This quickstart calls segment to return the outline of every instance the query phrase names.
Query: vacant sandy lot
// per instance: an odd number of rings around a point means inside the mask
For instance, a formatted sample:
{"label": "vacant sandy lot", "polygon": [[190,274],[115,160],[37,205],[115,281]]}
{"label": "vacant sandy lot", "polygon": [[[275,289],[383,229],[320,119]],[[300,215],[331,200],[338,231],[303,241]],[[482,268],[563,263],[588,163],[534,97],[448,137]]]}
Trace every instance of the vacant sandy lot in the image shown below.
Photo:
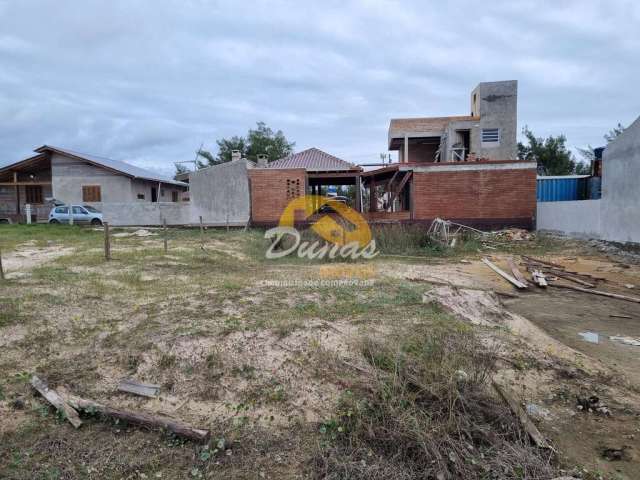
{"label": "vacant sandy lot", "polygon": [[[598,288],[640,298],[640,267],[601,256],[577,243],[539,244],[534,241],[500,249],[463,249],[458,252],[424,252],[424,256],[381,256],[368,264],[314,264],[291,258],[272,263],[263,259],[264,243],[259,232],[207,231],[204,241],[195,231],[170,231],[168,253],[163,252],[161,236],[122,235],[113,240],[113,259],[107,263],[102,256],[102,233],[87,229],[0,227],[7,278],[0,286],[0,478],[297,478],[317,476],[310,461],[328,439],[325,434],[343,400],[372,370],[361,348],[364,338],[384,339],[411,325],[440,327],[458,322],[469,326],[497,351],[498,363],[493,378],[513,393],[557,451],[554,466],[588,478],[640,478],[637,416],[640,412],[640,347],[610,337],[640,338],[640,304],[551,287],[518,291],[479,261],[487,255],[504,268],[506,258],[526,253],[601,277]],[[62,386],[76,394],[120,408],[163,415],[212,432],[211,447],[206,448],[157,432],[90,418],[76,431],[27,385],[34,372],[54,387]],[[122,377],[160,385],[160,397],[150,399],[116,391]],[[611,415],[577,410],[577,397],[598,396]],[[291,283],[345,276],[374,281],[343,285]],[[607,459],[607,451],[622,451],[620,459]]]}

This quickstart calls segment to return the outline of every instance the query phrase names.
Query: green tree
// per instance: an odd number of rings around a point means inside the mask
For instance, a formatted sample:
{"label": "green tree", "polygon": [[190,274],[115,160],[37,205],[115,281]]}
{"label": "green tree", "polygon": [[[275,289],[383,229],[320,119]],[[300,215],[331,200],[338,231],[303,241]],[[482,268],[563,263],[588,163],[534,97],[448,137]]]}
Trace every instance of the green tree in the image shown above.
{"label": "green tree", "polygon": [[258,154],[265,154],[269,162],[284,158],[292,153],[296,142],[289,142],[281,130],[275,132],[263,122],[257,122],[257,129],[250,129],[247,135],[247,145],[245,155],[249,160],[256,161]]}
{"label": "green tree", "polygon": [[175,163],[175,168],[176,170],[174,176],[174,180],[177,180],[178,175],[185,173],[186,173],[190,170],[187,167],[179,163]]}
{"label": "green tree", "polygon": [[241,152],[242,156],[253,161],[257,161],[258,154],[265,154],[269,162],[285,157],[293,152],[294,142],[289,142],[281,130],[275,132],[263,122],[257,122],[256,129],[249,129],[246,137],[234,136],[228,139],[224,138],[216,141],[218,152],[216,155],[205,149],[200,149],[197,153],[198,157],[203,159],[199,161],[199,168],[208,165],[216,165],[222,163],[231,161],[232,157],[232,151],[237,150]]}
{"label": "green tree", "polygon": [[576,164],[572,154],[566,146],[566,137],[563,135],[555,136],[550,136],[545,139],[540,137],[536,137],[529,128],[525,125],[523,132],[528,144],[518,143],[518,156],[521,160],[536,161],[539,171],[546,175],[566,175],[574,173]]}

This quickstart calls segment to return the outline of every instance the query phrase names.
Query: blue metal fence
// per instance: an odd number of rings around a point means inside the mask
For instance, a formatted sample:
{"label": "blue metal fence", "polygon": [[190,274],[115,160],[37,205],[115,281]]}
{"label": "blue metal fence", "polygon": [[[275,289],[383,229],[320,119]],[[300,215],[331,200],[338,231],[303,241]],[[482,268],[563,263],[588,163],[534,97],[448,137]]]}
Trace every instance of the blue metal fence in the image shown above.
{"label": "blue metal fence", "polygon": [[537,202],[543,202],[562,201],[583,200],[588,198],[588,194],[589,188],[588,184],[590,176],[586,175],[571,175],[567,176],[537,176]]}

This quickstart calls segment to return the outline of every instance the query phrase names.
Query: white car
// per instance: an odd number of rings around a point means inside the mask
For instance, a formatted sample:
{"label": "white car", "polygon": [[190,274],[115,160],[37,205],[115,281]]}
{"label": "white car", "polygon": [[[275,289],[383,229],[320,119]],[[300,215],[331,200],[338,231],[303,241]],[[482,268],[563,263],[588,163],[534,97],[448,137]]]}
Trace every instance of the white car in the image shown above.
{"label": "white car", "polygon": [[102,225],[103,216],[101,212],[90,206],[86,205],[65,205],[53,207],[49,215],[49,224],[70,223],[70,210],[73,217],[73,224],[90,224],[96,226]]}

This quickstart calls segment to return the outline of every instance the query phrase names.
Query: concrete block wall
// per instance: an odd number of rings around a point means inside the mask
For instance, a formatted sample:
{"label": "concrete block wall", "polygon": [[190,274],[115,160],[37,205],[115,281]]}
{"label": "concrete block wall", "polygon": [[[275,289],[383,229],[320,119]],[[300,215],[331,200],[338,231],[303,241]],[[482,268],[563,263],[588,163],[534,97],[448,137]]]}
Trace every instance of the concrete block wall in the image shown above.
{"label": "concrete block wall", "polygon": [[199,223],[199,217],[202,216],[203,222],[208,225],[237,225],[244,225],[249,221],[251,209],[248,171],[255,165],[251,161],[241,159],[202,169],[191,173],[189,177],[191,206],[190,222],[194,224]]}
{"label": "concrete block wall", "polygon": [[159,226],[163,224],[163,219],[166,219],[167,225],[184,225],[190,223],[190,203],[156,202],[157,203],[146,202],[128,202],[126,203],[106,203],[102,204],[101,209],[103,216],[103,220],[114,226]]}
{"label": "concrete block wall", "polygon": [[521,162],[511,162],[504,164],[472,164],[426,167],[421,171],[414,171],[412,190],[413,214],[413,221],[431,220],[437,217],[460,222],[493,228],[511,226],[530,228],[535,227],[536,203],[536,170],[533,164]]}
{"label": "concrete block wall", "polygon": [[537,205],[537,229],[545,231],[555,232],[578,238],[601,238],[601,206],[602,200],[579,200],[576,201],[539,202]]}
{"label": "concrete block wall", "polygon": [[602,239],[611,241],[640,243],[640,117],[617,138],[607,146],[603,153],[602,169]]}

